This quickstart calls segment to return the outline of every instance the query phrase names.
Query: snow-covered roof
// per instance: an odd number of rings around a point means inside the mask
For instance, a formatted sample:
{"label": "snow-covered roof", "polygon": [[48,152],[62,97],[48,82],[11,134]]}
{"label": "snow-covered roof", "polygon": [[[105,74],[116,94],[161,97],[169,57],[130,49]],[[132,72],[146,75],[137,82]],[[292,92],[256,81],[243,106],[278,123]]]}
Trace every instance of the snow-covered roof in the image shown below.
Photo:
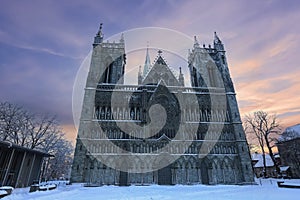
{"label": "snow-covered roof", "polygon": [[284,172],[288,170],[289,168],[289,166],[281,166],[280,169],[281,172]]}
{"label": "snow-covered roof", "polygon": [[[254,166],[254,168],[263,167],[263,158],[262,154],[256,153],[255,153],[251,155],[252,160],[257,161],[257,162]],[[266,167],[273,167],[274,165],[274,164],[269,154],[265,154],[266,163]]]}
{"label": "snow-covered roof", "polygon": [[300,133],[300,124],[296,124],[298,125],[291,126],[287,128],[286,127],[286,131],[293,131],[294,130],[296,132]]}
{"label": "snow-covered roof", "polygon": [[281,141],[286,141],[291,140],[297,138],[299,138],[300,136],[300,124],[296,124],[298,125],[291,126],[286,128],[285,130],[279,138],[278,140]]}

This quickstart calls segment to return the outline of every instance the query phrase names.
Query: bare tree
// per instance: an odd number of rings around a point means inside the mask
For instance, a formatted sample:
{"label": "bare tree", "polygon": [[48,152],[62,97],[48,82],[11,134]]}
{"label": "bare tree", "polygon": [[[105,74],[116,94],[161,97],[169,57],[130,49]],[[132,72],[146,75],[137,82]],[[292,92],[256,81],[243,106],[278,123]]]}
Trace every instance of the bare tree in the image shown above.
{"label": "bare tree", "polygon": [[27,146],[28,140],[28,131],[26,130],[30,129],[30,121],[32,117],[30,114],[21,107],[6,102],[4,103],[0,103],[0,139],[4,141],[7,140],[12,142],[21,146]]}
{"label": "bare tree", "polygon": [[73,148],[70,142],[65,139],[65,136],[60,127],[57,121],[55,116],[43,115],[31,114],[23,108],[19,106],[6,102],[4,103],[0,103],[0,140],[5,141],[9,141],[15,144],[29,148],[39,150],[50,154],[56,156],[48,162],[52,162],[51,167],[54,175],[61,176],[61,173],[65,173],[66,169],[71,165],[62,166],[68,162],[70,163],[71,155]]}
{"label": "bare tree", "polygon": [[62,138],[58,136],[60,135],[61,131],[59,127],[57,120],[56,122],[56,117],[54,116],[43,115],[32,121],[31,129],[27,131],[29,131],[30,143],[28,147],[32,149],[41,149],[48,152],[51,148],[54,139],[62,139]]}
{"label": "bare tree", "polygon": [[252,135],[253,135],[261,149],[263,157],[264,172],[264,176],[266,176],[266,162],[265,155],[266,153],[265,148],[267,148],[267,150],[273,162],[276,169],[277,173],[280,173],[280,170],[275,159],[275,157],[272,148],[275,147],[276,138],[280,131],[280,125],[279,123],[276,115],[272,115],[266,112],[262,111],[258,111],[251,115],[252,114],[246,115],[246,116],[244,120],[247,132],[247,134]]}
{"label": "bare tree", "polygon": [[51,179],[63,177],[67,177],[71,168],[73,148],[70,142],[65,140],[59,140],[51,150],[51,154],[55,155],[55,157],[51,158],[49,161],[47,170],[44,177],[46,179]]}

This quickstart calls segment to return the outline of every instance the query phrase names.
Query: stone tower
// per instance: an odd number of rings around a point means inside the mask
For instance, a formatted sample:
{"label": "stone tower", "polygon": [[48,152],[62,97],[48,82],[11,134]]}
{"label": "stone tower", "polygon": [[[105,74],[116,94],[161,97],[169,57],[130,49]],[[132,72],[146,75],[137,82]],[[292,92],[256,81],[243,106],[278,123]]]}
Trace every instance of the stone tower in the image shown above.
{"label": "stone tower", "polygon": [[199,87],[224,88],[225,90],[227,106],[227,110],[230,120],[231,128],[234,135],[235,140],[235,145],[237,149],[237,153],[241,163],[241,169],[245,178],[246,182],[253,182],[253,174],[249,151],[244,131],[243,129],[237,102],[236,98],[236,94],[234,88],[230,75],[225,53],[226,52],[223,44],[215,31],[214,34],[213,47],[209,44],[207,48],[204,44],[201,48],[195,35],[194,40],[194,45],[192,50],[189,54],[188,59],[190,74],[191,83],[192,87]]}
{"label": "stone tower", "polygon": [[85,181],[87,175],[86,169],[87,161],[86,157],[90,150],[85,147],[90,143],[89,139],[94,137],[93,134],[96,134],[91,130],[95,130],[95,122],[93,121],[95,114],[95,100],[96,92],[98,84],[123,84],[124,82],[123,76],[125,71],[126,58],[125,49],[123,34],[119,42],[103,42],[102,23],[101,23],[98,31],[94,39],[91,63],[89,69],[88,76],[86,84],[82,110],[80,120],[78,133],[76,143],[74,159],[71,177],[72,177],[72,181],[79,182]]}
{"label": "stone tower", "polygon": [[[138,75],[138,85],[124,85],[123,77],[126,63],[125,48],[125,42],[122,35],[119,42],[103,42],[102,24],[94,40],[92,57],[86,86],[73,163],[71,177],[71,182],[82,182],[99,185],[108,184],[120,185],[139,184],[160,184],[164,185],[179,184],[244,184],[253,182],[253,174],[249,152],[241,121],[232,81],[229,72],[223,43],[215,32],[213,46],[201,47],[196,37],[192,50],[188,56],[188,66],[190,73],[191,87],[184,87],[184,76],[180,68],[179,77],[173,73],[160,51],[151,66],[149,53],[147,48],[144,70],[140,65]],[[151,114],[156,105],[164,108],[155,115]],[[165,115],[165,122],[161,124],[161,115]]]}

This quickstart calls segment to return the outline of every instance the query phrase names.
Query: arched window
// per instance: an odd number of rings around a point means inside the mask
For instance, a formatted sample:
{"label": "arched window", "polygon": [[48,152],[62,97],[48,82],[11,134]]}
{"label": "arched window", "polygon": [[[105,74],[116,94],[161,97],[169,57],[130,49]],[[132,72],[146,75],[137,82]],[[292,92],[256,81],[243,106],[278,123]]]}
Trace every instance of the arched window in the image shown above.
{"label": "arched window", "polygon": [[93,116],[97,119],[99,119],[99,106],[97,106],[95,110],[95,116]]}
{"label": "arched window", "polygon": [[112,74],[113,70],[114,62],[110,56],[108,56],[105,60],[105,66],[104,64],[105,70],[103,74],[103,83],[112,83]]}
{"label": "arched window", "polygon": [[101,110],[100,115],[100,119],[105,119],[105,107],[102,107]]}
{"label": "arched window", "polygon": [[216,82],[215,71],[213,66],[209,66],[208,68],[208,72],[210,84],[211,87],[216,87]]}
{"label": "arched window", "polygon": [[193,67],[192,75],[192,79],[193,77],[195,87],[198,87],[197,75],[197,71],[195,67]]}
{"label": "arched window", "polygon": [[225,63],[225,56],[223,55],[221,56],[222,62],[224,65]]}
{"label": "arched window", "polygon": [[106,119],[110,120],[111,118],[111,109],[112,108],[108,107],[106,113]]}
{"label": "arched window", "polygon": [[135,115],[134,108],[131,108],[130,113],[130,118],[131,120],[135,120]]}
{"label": "arched window", "polygon": [[137,114],[136,118],[137,120],[141,120],[140,115],[140,109],[138,107],[137,109],[136,113],[137,111],[136,116]]}

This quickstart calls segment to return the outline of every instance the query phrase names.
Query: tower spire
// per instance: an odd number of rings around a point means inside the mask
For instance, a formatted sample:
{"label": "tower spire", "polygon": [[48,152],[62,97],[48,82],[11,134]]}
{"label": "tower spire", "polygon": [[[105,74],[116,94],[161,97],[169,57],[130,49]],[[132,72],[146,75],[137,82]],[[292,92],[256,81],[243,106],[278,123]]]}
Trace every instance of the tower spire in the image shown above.
{"label": "tower spire", "polygon": [[120,43],[124,43],[124,33],[121,34]]}
{"label": "tower spire", "polygon": [[95,37],[94,38],[94,45],[93,43],[94,46],[103,42],[104,33],[103,35],[102,30],[103,23],[100,23],[100,26],[98,31]]}
{"label": "tower spire", "polygon": [[219,51],[224,51],[224,46],[222,42],[218,36],[216,32],[214,32],[214,39],[213,44],[214,42],[214,48]]}
{"label": "tower spire", "polygon": [[139,86],[142,82],[143,77],[142,74],[142,69],[141,71],[142,66],[140,64],[139,68],[138,77],[138,84]]}
{"label": "tower spire", "polygon": [[215,44],[220,43],[222,43],[217,34],[215,30],[214,35],[214,42]]}
{"label": "tower spire", "polygon": [[147,47],[146,56],[144,67],[143,74],[144,78],[145,76],[151,67],[150,57],[149,52],[149,46],[147,43]]}
{"label": "tower spire", "polygon": [[183,86],[184,86],[184,75],[183,75],[181,67],[179,67],[179,71],[180,71],[178,80],[180,85]]}
{"label": "tower spire", "polygon": [[197,39],[197,36],[194,36],[194,48],[197,47],[199,47],[199,43]]}

